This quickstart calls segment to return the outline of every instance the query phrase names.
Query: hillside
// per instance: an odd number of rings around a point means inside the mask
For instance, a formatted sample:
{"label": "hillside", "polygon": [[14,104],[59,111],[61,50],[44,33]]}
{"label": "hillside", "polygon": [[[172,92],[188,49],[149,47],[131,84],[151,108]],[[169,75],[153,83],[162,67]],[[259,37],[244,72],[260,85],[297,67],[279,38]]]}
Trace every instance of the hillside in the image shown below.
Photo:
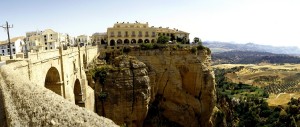
{"label": "hillside", "polygon": [[283,65],[246,65],[228,64],[226,65],[220,65],[214,66],[215,70],[215,75],[217,94],[217,105],[215,117],[215,125],[219,127],[228,127],[226,126],[235,127],[295,127],[300,126],[299,108],[300,108],[299,92],[292,88],[298,88],[299,80],[298,73],[299,65],[293,65],[289,64]]}
{"label": "hillside", "polygon": [[269,105],[277,105],[277,104],[281,105],[287,103],[292,96],[298,98],[300,94],[300,72],[299,74],[300,64],[290,64],[278,65],[266,64],[262,65],[244,64],[223,64],[221,65],[215,65],[214,68],[217,69],[221,69],[230,70],[228,73],[224,74],[226,78],[226,81],[234,83],[242,83],[247,84],[261,88],[266,92],[270,94],[268,101]]}
{"label": "hillside", "polygon": [[276,54],[265,52],[247,51],[230,51],[226,52],[221,52],[213,53],[212,56],[213,64],[249,64],[268,63],[276,63],[280,64],[285,63],[300,63],[300,57],[296,56],[289,55],[283,54]]}
{"label": "hillside", "polygon": [[286,54],[295,55],[300,54],[300,49],[296,47],[288,46],[290,47],[278,47],[267,45],[260,45],[252,43],[242,44],[233,43],[223,42],[217,42],[213,41],[215,42],[203,42],[203,45],[210,48],[212,51],[213,52],[222,52],[238,50],[249,51],[267,52],[273,53],[276,54]]}

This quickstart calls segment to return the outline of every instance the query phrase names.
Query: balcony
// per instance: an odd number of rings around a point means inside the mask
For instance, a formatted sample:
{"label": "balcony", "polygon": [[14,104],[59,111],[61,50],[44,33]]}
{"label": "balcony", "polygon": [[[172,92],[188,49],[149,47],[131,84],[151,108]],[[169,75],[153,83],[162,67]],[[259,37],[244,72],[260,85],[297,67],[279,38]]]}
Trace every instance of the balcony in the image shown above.
{"label": "balcony", "polygon": [[131,37],[136,37],[136,35],[131,35]]}
{"label": "balcony", "polygon": [[142,37],[142,35],[138,35],[138,37]]}
{"label": "balcony", "polygon": [[116,37],[114,35],[110,35],[110,37]]}
{"label": "balcony", "polygon": [[122,37],[122,35],[118,35],[118,37]]}
{"label": "balcony", "polygon": [[149,35],[145,35],[145,37],[149,37]]}

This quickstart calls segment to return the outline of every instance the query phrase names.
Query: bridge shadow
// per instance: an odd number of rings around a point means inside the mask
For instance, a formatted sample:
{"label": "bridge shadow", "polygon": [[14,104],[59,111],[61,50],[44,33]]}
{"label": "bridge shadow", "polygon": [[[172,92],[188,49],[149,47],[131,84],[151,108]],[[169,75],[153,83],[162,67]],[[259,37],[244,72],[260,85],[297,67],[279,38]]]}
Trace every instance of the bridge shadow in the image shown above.
{"label": "bridge shadow", "polygon": [[62,85],[60,84],[62,84],[60,80],[60,76],[58,71],[55,67],[51,67],[48,71],[45,79],[45,87],[50,90],[61,96],[62,96],[63,91],[62,93],[63,88],[62,90]]}

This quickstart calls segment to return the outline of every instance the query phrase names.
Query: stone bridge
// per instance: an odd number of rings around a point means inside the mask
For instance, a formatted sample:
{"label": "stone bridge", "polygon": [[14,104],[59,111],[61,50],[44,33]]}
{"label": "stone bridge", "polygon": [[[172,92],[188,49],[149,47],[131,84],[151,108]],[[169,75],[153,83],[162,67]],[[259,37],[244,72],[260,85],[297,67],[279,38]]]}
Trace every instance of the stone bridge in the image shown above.
{"label": "stone bridge", "polygon": [[11,60],[7,61],[7,65],[13,62],[17,62],[22,63],[14,67],[23,76],[33,82],[41,86],[45,87],[59,95],[81,107],[85,107],[93,111],[94,109],[94,93],[92,89],[88,85],[85,70],[87,69],[87,65],[95,58],[98,52],[97,46],[92,47],[73,47],[63,50],[62,48],[54,50],[49,50],[44,52],[32,53],[28,54],[28,59],[19,61],[20,60]]}

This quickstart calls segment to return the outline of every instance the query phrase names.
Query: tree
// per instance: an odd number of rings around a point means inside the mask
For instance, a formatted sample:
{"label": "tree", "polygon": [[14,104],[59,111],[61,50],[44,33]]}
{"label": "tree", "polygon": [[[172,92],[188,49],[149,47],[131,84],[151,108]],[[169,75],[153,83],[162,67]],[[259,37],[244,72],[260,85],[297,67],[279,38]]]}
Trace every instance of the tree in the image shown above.
{"label": "tree", "polygon": [[195,37],[194,39],[194,43],[199,43],[197,44],[202,45],[202,42],[200,38],[199,37]]}
{"label": "tree", "polygon": [[157,40],[157,43],[165,44],[171,39],[167,36],[159,36]]}

